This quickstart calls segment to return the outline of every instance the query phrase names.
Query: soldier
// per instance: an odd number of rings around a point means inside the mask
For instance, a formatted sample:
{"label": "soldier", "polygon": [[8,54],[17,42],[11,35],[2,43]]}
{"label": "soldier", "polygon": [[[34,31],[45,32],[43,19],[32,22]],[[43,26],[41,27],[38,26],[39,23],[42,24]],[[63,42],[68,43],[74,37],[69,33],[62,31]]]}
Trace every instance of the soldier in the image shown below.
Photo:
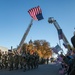
{"label": "soldier", "polygon": [[30,55],[29,51],[26,55],[27,67],[29,71],[30,69]]}
{"label": "soldier", "polygon": [[22,57],[23,66],[24,70],[23,69],[24,73],[26,70],[27,62],[26,58],[26,54],[25,53]]}
{"label": "soldier", "polygon": [[5,70],[8,66],[8,55],[6,51],[5,50],[4,58],[4,62]]}
{"label": "soldier", "polygon": [[39,64],[39,56],[36,52],[35,54],[35,67],[38,68]]}
{"label": "soldier", "polygon": [[74,34],[71,38],[71,42],[74,48],[75,48],[75,32],[74,30]]}
{"label": "soldier", "polygon": [[9,63],[8,67],[9,65],[9,71],[13,70],[13,56],[12,52],[8,54],[8,65]]}
{"label": "soldier", "polygon": [[49,58],[47,58],[47,65],[49,62]]}
{"label": "soldier", "polygon": [[23,59],[22,55],[19,55],[19,59],[20,69],[24,68],[23,67]]}
{"label": "soldier", "polygon": [[31,69],[33,69],[34,59],[34,58],[33,54],[30,54],[30,65]]}
{"label": "soldier", "polygon": [[0,69],[2,69],[2,58],[1,49],[0,52]]}
{"label": "soldier", "polygon": [[17,70],[19,66],[19,56],[17,52],[16,51],[14,58],[15,69]]}
{"label": "soldier", "polygon": [[4,52],[2,52],[2,68],[4,68]]}

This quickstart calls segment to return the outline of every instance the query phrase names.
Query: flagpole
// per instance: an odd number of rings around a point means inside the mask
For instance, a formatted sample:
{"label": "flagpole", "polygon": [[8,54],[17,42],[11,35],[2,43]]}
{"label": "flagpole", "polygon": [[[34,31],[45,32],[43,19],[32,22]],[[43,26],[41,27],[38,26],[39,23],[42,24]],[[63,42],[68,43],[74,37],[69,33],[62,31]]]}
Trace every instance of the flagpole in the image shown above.
{"label": "flagpole", "polygon": [[18,47],[17,46],[17,51],[20,55],[21,52],[21,49],[27,36],[33,23],[33,19],[32,18],[28,27],[23,36]]}

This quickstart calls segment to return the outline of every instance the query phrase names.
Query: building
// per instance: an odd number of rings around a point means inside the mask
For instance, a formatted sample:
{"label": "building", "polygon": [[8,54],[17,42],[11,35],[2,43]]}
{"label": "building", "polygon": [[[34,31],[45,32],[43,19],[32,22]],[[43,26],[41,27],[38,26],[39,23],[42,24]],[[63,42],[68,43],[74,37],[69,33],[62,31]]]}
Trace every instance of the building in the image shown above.
{"label": "building", "polygon": [[1,46],[0,47],[1,52],[5,52],[3,53],[8,52],[8,48]]}

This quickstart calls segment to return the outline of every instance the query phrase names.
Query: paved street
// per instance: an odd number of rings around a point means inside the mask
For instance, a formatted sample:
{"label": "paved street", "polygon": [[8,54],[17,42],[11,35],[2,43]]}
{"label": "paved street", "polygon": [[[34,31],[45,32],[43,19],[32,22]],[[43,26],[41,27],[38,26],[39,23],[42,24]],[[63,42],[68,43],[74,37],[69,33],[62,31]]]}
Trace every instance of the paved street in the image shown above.
{"label": "paved street", "polygon": [[49,65],[46,64],[44,65],[40,65],[38,69],[35,69],[24,72],[23,71],[19,69],[20,70],[16,70],[10,71],[6,70],[2,69],[4,70],[0,70],[0,75],[59,75],[58,72],[59,66],[55,64],[47,64]]}

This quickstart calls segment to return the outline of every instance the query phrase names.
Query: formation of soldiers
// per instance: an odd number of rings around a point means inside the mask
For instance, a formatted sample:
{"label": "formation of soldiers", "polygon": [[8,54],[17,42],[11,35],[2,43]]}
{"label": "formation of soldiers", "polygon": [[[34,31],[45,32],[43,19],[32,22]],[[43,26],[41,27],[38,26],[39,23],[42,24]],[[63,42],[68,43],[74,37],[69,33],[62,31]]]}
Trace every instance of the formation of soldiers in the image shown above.
{"label": "formation of soldiers", "polygon": [[22,69],[24,70],[22,71],[30,70],[31,69],[38,68],[39,57],[37,53],[35,53],[35,52],[31,54],[28,52],[29,53],[25,53],[25,52],[20,55],[16,52],[12,53],[12,52],[7,53],[6,51],[5,54],[0,51],[0,69],[3,69],[4,68],[9,70],[10,71],[14,69],[18,70],[19,68]]}

